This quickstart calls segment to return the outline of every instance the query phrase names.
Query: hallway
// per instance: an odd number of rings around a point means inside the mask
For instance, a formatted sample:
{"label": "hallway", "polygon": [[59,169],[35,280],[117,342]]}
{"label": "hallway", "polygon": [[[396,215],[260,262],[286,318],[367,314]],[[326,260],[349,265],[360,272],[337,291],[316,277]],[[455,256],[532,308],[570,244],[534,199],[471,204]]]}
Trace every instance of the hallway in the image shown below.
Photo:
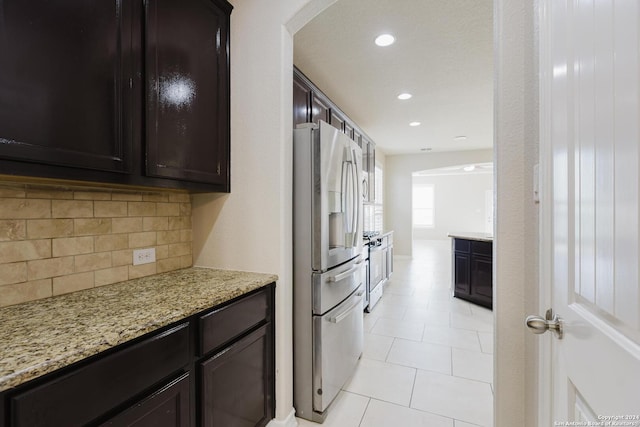
{"label": "hallway", "polygon": [[[356,372],[343,388],[323,426],[328,427],[450,427],[493,426],[493,385],[493,313],[489,310],[451,297],[449,288],[451,281],[451,249],[449,240],[414,241],[413,259],[395,258],[394,275],[386,286],[383,298],[370,315],[365,313],[365,344],[364,353]],[[300,427],[310,427],[319,425],[298,418]]]}

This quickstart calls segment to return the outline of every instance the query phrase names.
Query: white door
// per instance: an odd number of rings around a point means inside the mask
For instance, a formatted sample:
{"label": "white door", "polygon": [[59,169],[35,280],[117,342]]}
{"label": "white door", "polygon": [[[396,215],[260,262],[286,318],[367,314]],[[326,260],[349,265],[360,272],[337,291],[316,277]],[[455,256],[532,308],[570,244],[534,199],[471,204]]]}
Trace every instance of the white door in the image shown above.
{"label": "white door", "polygon": [[567,421],[599,422],[603,425],[640,426],[640,311],[639,262],[640,77],[639,38],[640,3],[636,0],[542,0],[540,12],[540,62],[541,174],[543,191],[541,205],[541,286],[551,283],[545,299],[561,319],[564,335],[560,340],[552,333],[543,334],[542,366],[550,367],[551,377],[541,377],[540,403],[546,410],[539,425],[567,425]]}

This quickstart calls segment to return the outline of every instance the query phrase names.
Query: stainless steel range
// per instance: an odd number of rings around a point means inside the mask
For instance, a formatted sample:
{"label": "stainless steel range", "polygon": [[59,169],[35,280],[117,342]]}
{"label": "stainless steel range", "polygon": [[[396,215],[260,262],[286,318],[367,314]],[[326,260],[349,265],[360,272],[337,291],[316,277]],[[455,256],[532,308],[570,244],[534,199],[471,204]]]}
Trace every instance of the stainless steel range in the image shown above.
{"label": "stainless steel range", "polygon": [[318,422],[324,421],[328,408],[346,381],[351,376],[362,353],[363,345],[363,302],[365,293],[366,263],[362,256],[363,244],[362,228],[363,220],[362,197],[362,153],[357,144],[341,132],[323,121],[318,125],[308,124],[294,131],[294,315],[294,404],[297,416]]}
{"label": "stainless steel range", "polygon": [[382,296],[386,279],[386,266],[385,249],[383,246],[383,239],[376,237],[371,237],[369,240],[369,278],[367,290],[369,304],[366,308],[368,312],[371,312]]}

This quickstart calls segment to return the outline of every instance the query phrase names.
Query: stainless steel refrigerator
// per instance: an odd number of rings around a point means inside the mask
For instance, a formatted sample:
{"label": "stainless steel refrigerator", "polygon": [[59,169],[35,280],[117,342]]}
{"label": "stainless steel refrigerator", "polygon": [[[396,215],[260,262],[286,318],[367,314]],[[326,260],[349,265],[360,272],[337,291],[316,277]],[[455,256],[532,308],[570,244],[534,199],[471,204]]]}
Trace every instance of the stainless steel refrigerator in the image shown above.
{"label": "stainless steel refrigerator", "polygon": [[363,302],[366,276],[365,263],[362,256],[363,232],[362,185],[363,181],[361,149],[354,141],[330,125],[322,121],[318,124],[304,124],[294,130],[294,210],[293,214],[294,308],[294,402],[297,417],[319,422],[324,421],[331,403],[354,371],[363,350]]}

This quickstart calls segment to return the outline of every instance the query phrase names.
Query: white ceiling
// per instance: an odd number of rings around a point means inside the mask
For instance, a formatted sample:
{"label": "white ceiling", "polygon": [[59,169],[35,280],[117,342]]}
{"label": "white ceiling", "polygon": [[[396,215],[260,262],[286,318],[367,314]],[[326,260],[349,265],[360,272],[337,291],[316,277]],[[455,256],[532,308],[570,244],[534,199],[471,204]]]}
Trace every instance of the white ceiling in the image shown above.
{"label": "white ceiling", "polygon": [[[491,148],[493,144],[493,69],[492,0],[339,0],[294,35],[294,64],[375,141],[386,154],[420,153],[421,149],[430,148],[434,151],[453,151]],[[375,36],[385,32],[393,34],[397,41],[387,48],[374,45]],[[414,95],[409,101],[399,101],[396,96],[404,91]],[[411,121],[421,121],[421,126],[409,127]],[[454,141],[455,136],[467,136],[466,141]]]}

